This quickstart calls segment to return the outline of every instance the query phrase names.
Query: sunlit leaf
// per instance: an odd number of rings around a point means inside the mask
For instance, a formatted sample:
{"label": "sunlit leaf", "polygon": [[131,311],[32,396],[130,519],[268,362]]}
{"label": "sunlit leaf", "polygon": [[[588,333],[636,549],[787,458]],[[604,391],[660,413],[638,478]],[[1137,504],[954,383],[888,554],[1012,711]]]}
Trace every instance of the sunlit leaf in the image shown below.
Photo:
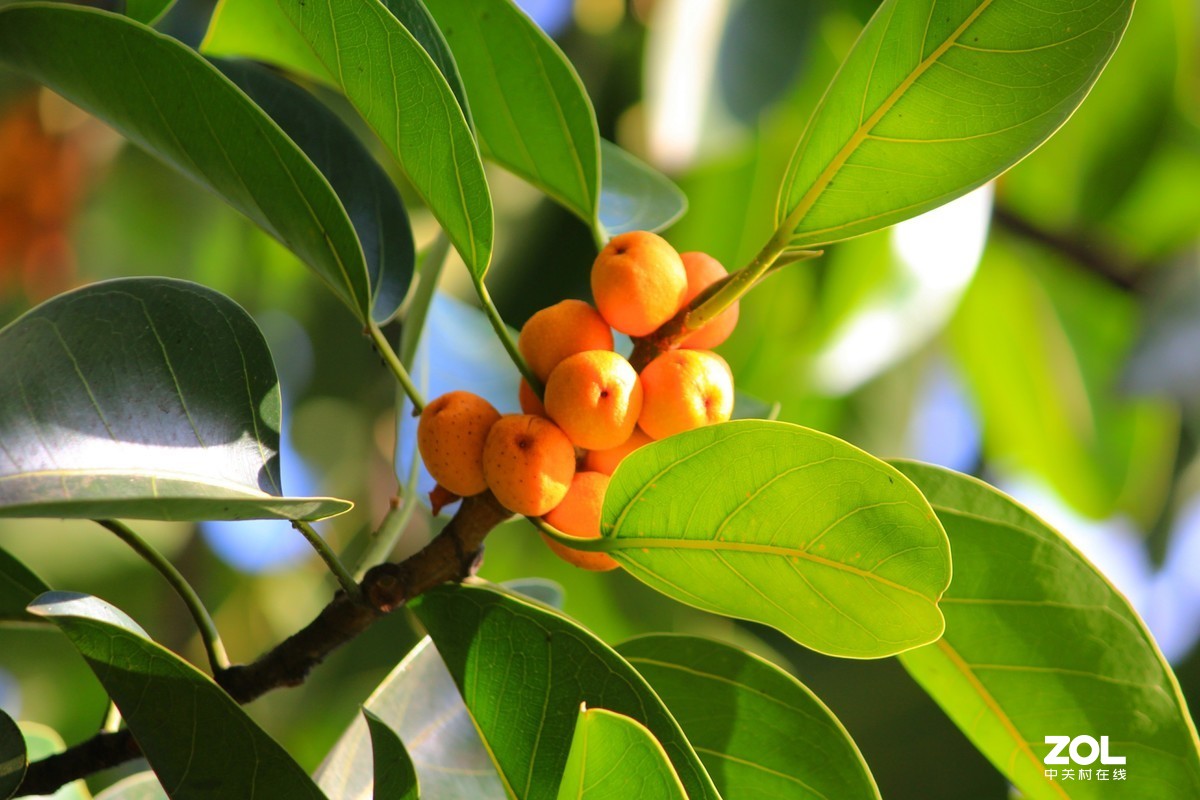
{"label": "sunlit leaf", "polygon": [[360,113],[398,161],[410,181],[437,218],[476,279],[485,274],[491,258],[493,230],[492,204],[480,156],[460,105],[436,64],[417,40],[379,0],[308,0],[304,3],[276,0]]}
{"label": "sunlit leaf", "polygon": [[51,589],[35,573],[6,550],[0,547],[0,622],[29,622],[35,619],[25,612],[25,608],[34,598]]}
{"label": "sunlit leaf", "polygon": [[891,655],[936,640],[944,626],[937,602],[950,580],[950,553],[944,531],[919,491],[895,469],[848,444],[823,433],[785,423],[746,420],[702,428],[645,446],[626,457],[614,475],[605,498],[602,529],[613,548],[607,552],[634,576],[672,598],[709,611],[772,625],[807,647],[832,655],[867,658]]}
{"label": "sunlit leaf", "polygon": [[248,61],[217,60],[215,65],[270,116],[306,154],[327,179],[344,205],[362,246],[372,290],[372,315],[378,322],[389,319],[403,302],[413,276],[416,253],[408,215],[395,184],[351,129],[310,93],[270,70]]}
{"label": "sunlit leaf", "polygon": [[[1069,542],[1011,499],[975,479],[932,466],[903,462],[895,464],[922,489],[946,527],[955,555],[955,579],[942,602],[948,626],[941,641],[902,655],[901,662],[981,751],[1031,800],[1045,798],[1200,797],[1200,744],[1176,680],[1142,621],[1124,598]],[[1109,737],[1110,755],[1126,758],[1127,784],[1049,777],[1043,759],[1051,752],[1046,736],[1082,737]],[[1097,761],[1092,768],[1115,769]]]}
{"label": "sunlit leaf", "polygon": [[664,747],[691,800],[719,797],[701,762],[672,717],[648,685],[618,654],[583,628],[557,612],[496,589],[473,586],[444,586],[423,595],[413,607],[445,660],[511,796],[520,800],[555,797],[567,758],[578,709],[583,702],[590,708],[605,708],[631,717],[646,726]]}
{"label": "sunlit leaf", "polygon": [[1133,8],[1133,0],[1099,0],[1087,3],[1066,3],[1056,0],[884,0],[865,29],[817,109],[798,146],[782,186],[776,221],[796,246],[833,242],[886,227],[953,199],[1001,174],[1052,135],[1081,103],[1118,44]]}
{"label": "sunlit leaf", "polygon": [[363,255],[350,221],[328,182],[281,130],[219,71],[185,45],[121,16],[72,5],[10,6],[0,11],[0,63],[39,81],[110,124],[139,145],[212,190],[295,252],[363,319],[369,314],[371,296]]}
{"label": "sunlit leaf", "polygon": [[[428,798],[470,798],[474,800],[505,800],[506,794],[460,695],[437,650],[427,636],[413,649],[375,690],[363,706],[398,733],[407,746],[424,796]],[[323,761],[315,776],[320,787],[331,800],[371,800],[373,789],[373,774],[366,721],[359,717],[349,727]]]}
{"label": "sunlit leaf", "polygon": [[15,794],[24,777],[28,762],[25,742],[20,728],[7,714],[0,710],[0,799],[6,800]]}
{"label": "sunlit leaf", "polygon": [[667,178],[617,145],[602,139],[600,143],[601,161],[601,182],[597,224],[600,237],[606,239],[624,232],[638,230],[661,231],[684,214],[687,209],[687,198],[679,188]]}
{"label": "sunlit leaf", "polygon": [[339,499],[282,497],[278,463],[280,400],[273,362],[261,333],[247,313],[225,296],[197,284],[173,279],[131,278],[95,284],[61,295],[30,311],[0,331],[0,443],[0,516],[95,518],[112,517],[166,519],[322,518],[351,507]]}
{"label": "sunlit leaf", "polygon": [[119,781],[106,789],[96,796],[95,800],[166,800],[167,796],[153,771],[134,774]]}
{"label": "sunlit leaf", "polygon": [[258,0],[218,0],[205,36],[200,45],[200,51],[208,56],[250,58],[282,67],[295,74],[331,85],[337,86],[337,79],[325,66],[293,25],[277,3]]}
{"label": "sunlit leaf", "polygon": [[536,186],[590,224],[595,217],[598,200],[599,170],[599,140],[594,111],[576,72],[560,49],[510,0],[425,0],[452,50],[467,89],[481,146],[491,158]]}
{"label": "sunlit leaf", "polygon": [[422,0],[381,0],[386,7],[417,40],[429,55],[443,75],[459,103],[470,128],[474,125],[466,92],[460,71],[444,35]]}
{"label": "sunlit leaf", "polygon": [[418,782],[412,761],[400,738],[385,722],[365,708],[363,714],[368,726],[371,742],[373,765],[373,800],[419,800]]}
{"label": "sunlit leaf", "polygon": [[290,756],[249,718],[239,705],[205,675],[173,653],[148,639],[139,626],[116,608],[95,597],[53,591],[38,598],[29,610],[56,623],[80,652],[120,710],[127,725],[172,800],[223,797],[308,798],[324,800],[324,796]]}
{"label": "sunlit leaf", "polygon": [[701,757],[723,797],[861,800],[879,800],[879,791],[860,752],[838,720],[816,696],[793,677],[772,664],[729,645],[697,637],[657,634],[632,639],[616,649],[645,677],[670,710]]}
{"label": "sunlit leaf", "polygon": [[629,717],[603,709],[581,709],[574,733],[557,800],[623,800],[636,797],[640,800],[687,800],[687,795],[662,746],[644,726]]}

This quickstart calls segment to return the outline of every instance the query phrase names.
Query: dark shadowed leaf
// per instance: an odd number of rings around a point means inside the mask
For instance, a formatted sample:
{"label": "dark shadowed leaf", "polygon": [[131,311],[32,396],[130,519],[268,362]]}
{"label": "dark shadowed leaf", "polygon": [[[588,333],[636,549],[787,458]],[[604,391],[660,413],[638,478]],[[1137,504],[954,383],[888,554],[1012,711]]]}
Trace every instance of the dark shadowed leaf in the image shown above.
{"label": "dark shadowed leaf", "polygon": [[247,313],[224,295],[190,282],[159,278],[128,278],[94,284],[49,300],[0,330],[0,443],[0,517],[34,517],[183,519],[320,518],[349,509],[350,503],[329,498],[283,498],[278,461],[280,400],[274,365],[262,335]]}
{"label": "dark shadowed leaf", "polygon": [[6,800],[14,795],[24,778],[28,762],[26,747],[23,735],[16,722],[0,709],[0,800]]}
{"label": "dark shadowed leaf", "polygon": [[691,636],[653,634],[626,642],[616,648],[648,681],[678,721],[724,798],[777,798],[781,800],[878,800],[880,795],[861,753],[835,716],[811,691],[778,667],[730,645]]}
{"label": "dark shadowed leaf", "polygon": [[[956,578],[942,601],[947,623],[945,636],[935,644],[905,653],[900,661],[981,751],[1031,800],[1071,798],[1179,798],[1200,796],[1200,742],[1174,676],[1145,627],[1126,599],[1064,538],[1010,498],[975,479],[932,466],[900,461],[895,465],[921,487],[946,527],[955,554]],[[1126,758],[1127,783],[1070,780],[1048,776],[1044,759],[1051,751],[1046,736],[1082,737],[1109,737],[1110,755]],[[1096,761],[1092,769],[1115,769]]]}
{"label": "dark shadowed leaf", "polygon": [[480,142],[488,156],[534,185],[591,225],[598,203],[599,167],[599,140],[594,111],[576,72],[558,47],[511,0],[425,0],[452,50],[467,89]]}
{"label": "dark shadowed leaf", "polygon": [[522,800],[556,798],[581,702],[629,716],[646,726],[664,747],[691,800],[719,797],[701,762],[667,709],[633,668],[599,639],[561,614],[498,589],[470,586],[445,586],[424,594],[413,607],[442,655],[487,746],[510,796]]}
{"label": "dark shadowed leaf", "polygon": [[[460,695],[437,650],[426,636],[374,691],[363,706],[398,733],[408,747],[423,794],[428,798],[470,798],[474,800],[504,800],[506,794]],[[353,722],[326,757],[314,776],[330,800],[371,800],[373,784],[373,774],[366,721],[360,718]]]}
{"label": "dark shadowed leaf", "polygon": [[295,252],[364,320],[370,312],[370,291],[362,252],[347,214],[325,178],[273,122],[215,68],[188,47],[124,17],[73,5],[11,6],[0,11],[0,62],[46,85],[112,125],[130,139],[216,193]]}
{"label": "dark shadowed leaf", "polygon": [[398,735],[381,719],[364,708],[363,714],[368,726],[371,742],[374,781],[373,788],[373,800],[418,800],[419,794],[417,776],[411,759]]}
{"label": "dark shadowed leaf", "polygon": [[281,747],[252,721],[239,705],[205,675],[173,653],[148,639],[140,627],[122,612],[95,597],[53,591],[38,598],[29,610],[56,623],[80,652],[120,710],[127,725],[172,800],[236,797],[273,799],[310,798],[325,800],[315,784]]}
{"label": "dark shadowed leaf", "polygon": [[167,796],[162,787],[156,775],[152,771],[139,773],[128,777],[112,785],[96,796],[95,800],[166,800]]}
{"label": "dark shadowed leaf", "polygon": [[418,41],[379,0],[276,0],[347,96],[397,160],[418,193],[428,205],[477,280],[486,273],[491,257],[493,230],[492,204],[480,156],[462,109],[438,67]]}
{"label": "dark shadowed leaf", "polygon": [[662,746],[644,726],[629,717],[603,709],[580,709],[557,800],[624,800],[629,797],[644,800],[687,800],[687,795]]}
{"label": "dark shadowed leaf", "polygon": [[886,227],[956,198],[1002,173],[1050,137],[1081,103],[1116,48],[1130,16],[1134,0],[1098,0],[1086,3],[1052,0],[884,0],[865,29],[814,114],[796,150],[781,189],[776,221],[796,246],[838,241]]}
{"label": "dark shadowed leaf", "polygon": [[266,68],[248,61],[216,60],[215,65],[265,111],[305,153],[328,180],[342,202],[361,242],[372,290],[372,315],[376,321],[385,321],[395,313],[404,299],[413,276],[416,254],[409,218],[396,186],[352,130],[314,96],[290,81]]}
{"label": "dark shadowed leaf", "polygon": [[132,19],[147,25],[152,25],[166,14],[174,4],[176,0],[125,0],[125,14]]}
{"label": "dark shadowed leaf", "polygon": [[950,580],[950,551],[944,531],[919,491],[895,469],[835,437],[787,423],[747,420],[693,430],[640,448],[623,461],[613,477],[605,498],[602,528],[612,547],[607,552],[635,577],[676,600],[707,610],[771,625],[807,647],[833,655],[862,658],[884,657],[936,640],[944,629],[937,602]]}
{"label": "dark shadowed leaf", "polygon": [[51,589],[38,576],[6,550],[0,547],[0,623],[9,622],[31,623],[37,619],[26,613],[25,608],[34,598]]}
{"label": "dark shadowed leaf", "polygon": [[638,230],[662,231],[687,211],[687,198],[679,188],[666,177],[618,146],[606,140],[601,140],[601,183],[597,227],[598,237],[604,240],[623,232]]}

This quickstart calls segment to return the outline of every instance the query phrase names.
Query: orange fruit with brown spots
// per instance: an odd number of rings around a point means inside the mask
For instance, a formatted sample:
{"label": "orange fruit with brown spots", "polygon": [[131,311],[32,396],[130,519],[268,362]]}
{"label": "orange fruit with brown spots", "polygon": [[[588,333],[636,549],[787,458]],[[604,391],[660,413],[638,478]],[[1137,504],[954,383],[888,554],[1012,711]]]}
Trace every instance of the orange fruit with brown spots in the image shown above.
{"label": "orange fruit with brown spots", "polygon": [[612,350],[614,343],[611,329],[600,314],[589,304],[580,300],[568,299],[538,311],[527,320],[518,337],[518,349],[536,376],[543,382],[547,380],[554,367],[565,358],[576,353],[591,350]]}
{"label": "orange fruit with brown spots", "polygon": [[593,296],[600,314],[615,329],[631,336],[646,336],[675,315],[681,306],[687,289],[687,275],[679,255],[669,243],[655,234],[643,230],[618,235],[608,242],[594,261],[590,277]]}
{"label": "orange fruit with brown spots", "polygon": [[[604,495],[609,482],[609,476],[596,472],[577,472],[565,497],[552,511],[543,516],[546,522],[562,532],[581,538],[600,538],[600,524]],[[584,569],[594,571],[610,571],[619,565],[606,553],[588,552],[573,549],[543,534],[543,538],[552,551],[569,563]]]}
{"label": "orange fruit with brown spots", "polygon": [[[702,252],[688,252],[680,255],[687,275],[687,289],[683,302],[684,306],[714,283],[728,276],[728,272],[719,261]],[[711,349],[725,342],[736,326],[739,316],[739,304],[735,302],[714,319],[699,329],[688,335],[679,346],[690,349]]]}
{"label": "orange fruit with brown spots", "polygon": [[731,416],[734,397],[732,374],[726,362],[714,353],[704,350],[674,350],[659,355],[644,368],[640,376],[644,392],[643,408],[637,424],[649,437],[659,439],[707,425],[727,421]]}
{"label": "orange fruit with brown spots", "polygon": [[598,472],[611,476],[615,471],[620,462],[629,454],[640,447],[654,441],[639,428],[635,428],[632,434],[626,441],[615,447],[602,450],[590,450],[584,455],[583,466],[585,470]]}
{"label": "orange fruit with brown spots", "polygon": [[469,496],[481,493],[487,489],[483,468],[484,446],[490,429],[501,417],[498,411],[483,398],[465,391],[452,391],[437,398],[424,407],[418,424],[417,437],[418,449],[429,473],[444,488],[459,496]]}
{"label": "orange fruit with brown spots", "polygon": [[565,359],[555,368],[547,382],[544,400],[547,415],[564,431],[575,446],[588,449],[604,449],[617,446],[630,437],[642,408],[642,389],[636,370],[620,355],[611,351],[596,350],[575,354]]}
{"label": "orange fruit with brown spots", "polygon": [[543,516],[560,503],[567,493],[575,472],[575,450],[567,436],[550,420],[535,415],[505,415],[490,428],[483,451],[483,469],[487,485],[501,504],[515,513],[531,516]]}

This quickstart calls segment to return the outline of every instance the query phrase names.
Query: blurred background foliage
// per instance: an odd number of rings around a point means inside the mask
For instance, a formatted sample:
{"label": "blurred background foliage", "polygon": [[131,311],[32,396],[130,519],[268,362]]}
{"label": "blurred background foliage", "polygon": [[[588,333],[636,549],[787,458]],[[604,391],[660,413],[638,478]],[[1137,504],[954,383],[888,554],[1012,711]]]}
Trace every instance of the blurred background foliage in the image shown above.
{"label": "blurred background foliage", "polygon": [[[1195,452],[1200,415],[1200,56],[1196,0],[1138,3],[1126,40],[1083,108],[1052,141],[996,183],[921,219],[828,249],[825,258],[787,268],[743,301],[740,327],[722,349],[745,393],[781,406],[781,418],[828,431],[883,457],[910,456],[979,475],[1018,497],[1073,539],[1138,607],[1176,668],[1192,708],[1200,707],[1200,472]],[[0,320],[75,285],[121,275],[171,275],[197,280],[233,296],[260,321],[279,364],[285,407],[283,471],[289,494],[324,493],[355,500],[356,510],[322,525],[323,535],[351,552],[361,549],[411,468],[411,426],[393,407],[392,382],[349,315],[286,251],[228,208],[53,95],[0,74]],[[770,233],[778,183],[808,115],[876,2],[862,0],[520,0],[573,60],[595,104],[601,132],[672,176],[690,197],[690,212],[666,234],[680,250],[703,249],[733,269],[746,263]],[[747,646],[794,670],[842,718],[889,798],[1004,798],[1006,784],[894,662],[838,661],[803,651],[776,635],[681,607],[621,574],[586,575],[556,560],[528,525],[514,522],[491,536],[482,575],[495,580],[545,575],[566,587],[566,610],[610,642],[648,631],[694,631]],[[212,608],[234,659],[248,660],[306,622],[331,595],[332,580],[286,523],[144,524],[138,528],[178,564]],[[0,542],[56,587],[96,594],[129,612],[159,640],[200,662],[201,652],[183,607],[149,569],[103,531],[85,523],[0,521]],[[510,326],[563,297],[586,297],[594,247],[587,227],[511,175],[489,173],[497,214],[497,257],[488,284]],[[398,613],[334,656],[304,687],[260,699],[252,713],[308,767],[315,767],[373,687],[416,640],[411,622]],[[0,629],[0,707],[16,717],[50,725],[70,743],[92,735],[107,710],[100,687],[63,637],[46,629]],[[471,304],[465,269],[448,266],[414,372],[431,395],[452,388],[476,388],[506,410],[516,410],[515,377]],[[208,0],[180,0],[159,27],[198,46],[214,8]],[[396,556],[418,549],[442,524],[422,509],[413,518]],[[405,186],[419,245],[434,239],[435,223]],[[340,98],[315,89],[341,113]]]}

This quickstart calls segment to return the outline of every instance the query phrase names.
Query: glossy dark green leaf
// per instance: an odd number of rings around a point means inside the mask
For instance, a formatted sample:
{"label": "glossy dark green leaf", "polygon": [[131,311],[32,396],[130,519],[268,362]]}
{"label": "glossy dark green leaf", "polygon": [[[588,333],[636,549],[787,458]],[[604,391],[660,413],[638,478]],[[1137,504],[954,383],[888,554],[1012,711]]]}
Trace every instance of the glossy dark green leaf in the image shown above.
{"label": "glossy dark green leaf", "polygon": [[278,743],[259,728],[239,705],[205,675],[184,660],[147,638],[143,630],[121,611],[95,597],[53,591],[38,598],[29,610],[56,623],[80,652],[120,710],[135,739],[172,800],[224,797],[293,798],[325,799],[314,783]]}
{"label": "glossy dark green leaf", "polygon": [[174,6],[176,0],[125,0],[125,15],[138,22],[148,25],[152,25],[161,18]]}
{"label": "glossy dark green leaf", "polygon": [[248,61],[216,60],[215,65],[271,117],[304,152],[328,180],[340,199],[354,226],[364,253],[373,296],[372,315],[376,321],[385,321],[393,315],[404,300],[413,276],[416,253],[409,218],[395,184],[351,129],[313,95],[271,70]]}
{"label": "glossy dark green leaf", "polygon": [[26,607],[35,597],[51,589],[38,576],[6,550],[0,547],[0,622],[28,622],[34,620],[25,611]]}
{"label": "glossy dark green leaf", "polygon": [[466,87],[483,151],[497,162],[533,184],[589,224],[595,219],[599,193],[599,140],[594,111],[579,78],[566,56],[511,0],[423,0],[447,38]]}
{"label": "glossy dark green leaf", "polygon": [[1081,103],[1116,48],[1130,16],[1134,0],[1100,0],[1085,3],[1060,0],[885,0],[867,25],[814,114],[798,146],[782,186],[776,222],[797,246],[839,241],[888,226],[942,204],[998,176],[1050,137]]}
{"label": "glossy dark green leaf", "polygon": [[6,800],[15,794],[24,777],[28,763],[26,747],[23,734],[17,724],[7,714],[0,710],[0,800]]}
{"label": "glossy dark green leaf", "polygon": [[412,760],[398,735],[380,718],[364,708],[363,713],[370,733],[373,763],[373,800],[418,800],[419,794],[417,777]]}
{"label": "glossy dark green leaf", "polygon": [[675,599],[708,611],[771,625],[806,646],[827,654],[860,658],[884,657],[937,640],[944,625],[937,603],[950,580],[950,552],[945,533],[919,491],[895,469],[835,437],[787,423],[747,420],[702,428],[644,446],[625,459],[614,474],[605,498],[602,530],[611,547],[607,552],[635,577]]}
{"label": "glossy dark green leaf", "polygon": [[[975,479],[932,466],[901,462],[895,464],[921,488],[946,526],[955,556],[955,579],[942,602],[947,622],[945,636],[933,645],[904,654],[900,661],[981,751],[1029,798],[1179,798],[1200,796],[1200,742],[1176,680],[1146,628],[1128,602],[1067,540],[1013,500]],[[1109,737],[1110,755],[1126,758],[1127,781],[1123,784],[1049,777],[1044,759],[1051,751],[1046,736],[1085,736]],[[1097,761],[1091,768],[1114,770]]]}
{"label": "glossy dark green leaf", "polygon": [[461,108],[438,67],[418,41],[379,0],[276,0],[347,96],[397,160],[418,193],[428,205],[477,280],[485,274],[491,258],[493,239],[492,205],[480,155]]}
{"label": "glossy dark green leaf", "polygon": [[167,796],[154,772],[150,771],[134,774],[110,786],[96,796],[95,800],[166,800]]}
{"label": "glossy dark green leaf", "polygon": [[329,183],[282,131],[211,64],[177,41],[121,16],[67,4],[11,6],[0,11],[0,63],[39,81],[110,124],[139,145],[212,190],[295,252],[364,320],[369,313],[371,296],[363,255],[350,221]]}
{"label": "glossy dark green leaf", "polygon": [[625,714],[645,725],[663,746],[692,800],[719,797],[701,762],[673,718],[642,677],[609,647],[562,614],[500,590],[475,586],[443,586],[424,595],[412,606],[439,649],[485,742],[510,796],[519,800],[555,798],[566,761],[580,703]]}
{"label": "glossy dark green leaf", "polygon": [[601,139],[601,181],[597,228],[598,237],[605,240],[620,233],[637,230],[661,231],[681,217],[687,209],[687,198],[677,186],[663,175],[615,144]]}
{"label": "glossy dark green leaf", "polygon": [[49,300],[0,330],[0,456],[0,516],[94,518],[117,517],[185,520],[267,518],[315,519],[345,511],[351,504],[328,498],[283,498],[278,460],[280,400],[274,365],[261,333],[247,313],[224,295],[190,282],[159,278],[129,278],[90,285]]}
{"label": "glossy dark green leaf", "polygon": [[[408,747],[423,794],[428,798],[470,798],[474,800],[506,800],[505,791],[451,676],[432,642],[426,636],[376,688],[363,706],[398,733]],[[320,787],[331,800],[371,800],[373,787],[373,773],[368,740],[369,733],[365,719],[357,718],[347,729],[321,764],[315,776]]]}
{"label": "glossy dark green leaf", "polygon": [[879,800],[879,791],[860,752],[838,720],[814,694],[788,673],[764,660],[729,645],[692,636],[656,634],[629,640],[616,649],[646,679],[674,716],[700,756],[723,797],[792,800]]}
{"label": "glossy dark green leaf", "polygon": [[603,709],[581,709],[575,729],[557,800],[624,800],[635,797],[641,800],[687,800],[687,795],[662,746],[644,726],[632,718]]}

